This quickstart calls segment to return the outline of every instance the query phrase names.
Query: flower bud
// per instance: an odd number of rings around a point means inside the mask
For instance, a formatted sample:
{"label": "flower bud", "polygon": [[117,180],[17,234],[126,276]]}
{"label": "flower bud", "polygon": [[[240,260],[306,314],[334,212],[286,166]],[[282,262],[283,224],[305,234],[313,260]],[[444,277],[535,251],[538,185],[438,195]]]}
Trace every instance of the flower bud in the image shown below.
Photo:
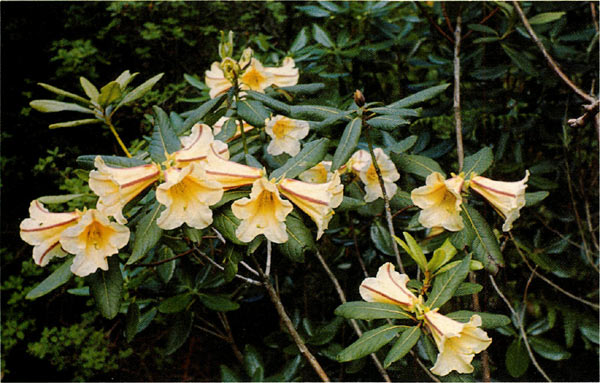
{"label": "flower bud", "polygon": [[220,67],[224,74],[224,76],[229,82],[234,83],[238,76],[240,72],[240,68],[238,64],[232,59],[226,56],[221,63]]}
{"label": "flower bud", "polygon": [[360,107],[364,106],[365,102],[365,98],[363,94],[360,90],[356,89],[354,93],[354,101],[358,107]]}
{"label": "flower bud", "polygon": [[233,53],[233,31],[231,31],[230,30],[226,41],[225,36],[225,35],[224,31],[221,31],[221,41],[218,48],[219,54],[222,60],[228,57],[231,57]]}

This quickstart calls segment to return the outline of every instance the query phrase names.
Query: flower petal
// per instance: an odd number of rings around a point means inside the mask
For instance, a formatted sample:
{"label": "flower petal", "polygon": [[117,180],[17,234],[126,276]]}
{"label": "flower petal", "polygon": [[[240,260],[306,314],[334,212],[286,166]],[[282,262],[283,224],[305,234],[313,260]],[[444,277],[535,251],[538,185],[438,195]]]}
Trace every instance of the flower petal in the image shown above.
{"label": "flower petal", "polygon": [[230,161],[217,154],[215,146],[211,144],[211,149],[208,154],[207,159],[207,164],[205,168],[206,174],[208,177],[220,183],[224,189],[229,189],[251,184],[262,177],[264,173],[262,169],[260,169]]}
{"label": "flower petal", "polygon": [[374,302],[388,303],[397,305],[406,310],[412,311],[417,298],[406,286],[409,279],[407,275],[396,272],[393,264],[387,262],[379,268],[378,272],[375,278],[366,278],[361,284],[359,290],[361,296],[365,301]]}

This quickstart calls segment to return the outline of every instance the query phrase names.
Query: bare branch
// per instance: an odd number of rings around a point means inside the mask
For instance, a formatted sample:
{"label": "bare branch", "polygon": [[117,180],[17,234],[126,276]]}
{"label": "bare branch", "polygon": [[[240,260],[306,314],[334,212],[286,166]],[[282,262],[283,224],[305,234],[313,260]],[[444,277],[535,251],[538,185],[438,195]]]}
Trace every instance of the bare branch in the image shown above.
{"label": "bare branch", "polygon": [[461,33],[461,14],[459,13],[457,17],[454,38],[454,97],[453,102],[455,122],[455,126],[457,146],[457,154],[458,158],[459,172],[462,171],[464,160],[464,153],[462,133],[462,124],[460,98],[460,55]]}

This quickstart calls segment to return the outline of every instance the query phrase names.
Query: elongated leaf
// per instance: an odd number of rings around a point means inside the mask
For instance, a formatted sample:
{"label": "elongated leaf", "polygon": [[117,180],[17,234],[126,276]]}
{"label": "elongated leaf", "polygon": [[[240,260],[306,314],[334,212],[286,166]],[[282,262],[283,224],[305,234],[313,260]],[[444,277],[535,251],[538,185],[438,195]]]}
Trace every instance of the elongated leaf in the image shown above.
{"label": "elongated leaf", "polygon": [[72,257],[66,261],[57,269],[34,288],[26,295],[26,299],[33,300],[45,295],[68,282],[73,274],[70,269],[73,259]]}
{"label": "elongated leaf", "polygon": [[494,157],[492,151],[490,147],[485,147],[476,153],[470,156],[465,157],[464,162],[463,171],[465,174],[465,180],[473,173],[480,175],[484,173],[491,165]]}
{"label": "elongated leaf", "polygon": [[188,305],[194,298],[190,293],[185,293],[173,296],[166,299],[161,302],[158,307],[158,311],[162,313],[176,313],[185,310]]}
{"label": "elongated leaf", "polygon": [[132,90],[131,92],[127,93],[115,108],[115,111],[121,107],[130,103],[144,96],[162,77],[165,73],[161,73],[151,78]]}
{"label": "elongated leaf", "polygon": [[176,132],[178,135],[192,128],[194,124],[202,120],[206,115],[212,111],[217,109],[222,103],[226,99],[226,95],[224,94],[212,99],[206,102],[197,108],[188,116],[184,122],[181,130]]}
{"label": "elongated leaf", "polygon": [[[147,163],[137,158],[131,158],[119,156],[110,156],[102,155],[101,157],[108,166],[121,168],[125,168],[144,165]],[[94,162],[97,155],[82,155],[77,158],[76,161],[82,168],[87,169],[94,169]]]}
{"label": "elongated leaf", "polygon": [[54,112],[69,111],[73,111],[91,114],[95,114],[92,110],[77,104],[58,101],[41,99],[42,100],[35,100],[31,101],[29,105],[33,108],[41,112]]}
{"label": "elongated leaf", "polygon": [[[389,151],[396,153],[402,153],[406,151],[412,147],[416,142],[418,138],[416,135],[412,135],[396,143],[389,147],[388,146]],[[389,133],[384,133],[387,134]]]}
{"label": "elongated leaf", "polygon": [[458,287],[465,279],[469,271],[469,267],[471,256],[469,255],[464,258],[459,265],[437,276],[434,281],[432,290],[425,304],[431,308],[440,307],[451,298]]}
{"label": "elongated leaf", "polygon": [[381,115],[391,115],[400,117],[409,116],[416,117],[420,116],[420,112],[421,108],[415,109],[398,108],[382,107],[377,107],[373,108],[369,108],[369,111]]}
{"label": "elongated leaf", "polygon": [[221,364],[220,366],[221,382],[240,382],[244,380],[234,371],[225,365]]}
{"label": "elongated leaf", "polygon": [[415,346],[421,335],[421,331],[418,326],[414,326],[405,330],[388,353],[384,361],[384,368],[388,368],[391,364],[398,360],[402,358]]}
{"label": "elongated leaf", "polygon": [[209,88],[200,80],[199,80],[193,76],[188,74],[183,74],[184,78],[187,83],[196,88],[200,90],[203,90]]}
{"label": "elongated leaf", "polygon": [[344,113],[343,111],[332,107],[323,106],[319,105],[294,105],[290,107],[291,117],[298,119],[313,119],[324,120]]}
{"label": "elongated leaf", "polygon": [[412,155],[401,153],[392,157],[392,158],[400,170],[417,175],[424,178],[433,172],[437,172],[445,177],[445,174],[437,162],[428,157],[417,155]]}
{"label": "elongated leaf", "polygon": [[283,176],[290,178],[294,178],[304,171],[318,164],[326,156],[329,143],[329,139],[324,138],[308,142],[297,155],[291,158],[281,167],[273,171],[270,177],[273,178],[279,178]]}
{"label": "elongated leaf", "polygon": [[565,350],[562,346],[555,342],[551,340],[539,337],[533,336],[528,338],[530,344],[534,351],[543,357],[550,360],[556,361],[570,358],[571,353]]}
{"label": "elongated leaf", "polygon": [[162,229],[158,227],[156,222],[164,206],[155,201],[153,206],[144,217],[142,217],[136,228],[135,237],[132,253],[126,264],[128,265],[133,264],[145,256],[147,252],[157,244],[162,235]]}
{"label": "elongated leaf", "polygon": [[464,230],[468,230],[475,234],[471,247],[476,259],[483,263],[484,267],[493,274],[497,273],[499,267],[504,267],[504,262],[503,257],[497,240],[487,222],[475,208],[467,204],[463,204],[461,213],[465,226]]}
{"label": "elongated leaf", "polygon": [[537,72],[535,68],[531,62],[523,55],[506,45],[501,43],[501,46],[505,52],[510,58],[514,64],[528,74],[532,76],[537,76]]}
{"label": "elongated leaf", "polygon": [[525,346],[523,339],[514,339],[507,349],[505,357],[505,362],[507,369],[509,373],[512,377],[517,378],[521,377],[527,371],[529,364],[530,359]]}
{"label": "elongated leaf", "polygon": [[281,87],[277,88],[288,93],[299,95],[311,95],[317,93],[325,88],[325,83],[309,83],[307,84],[300,84],[291,86]]}
{"label": "elongated leaf", "polygon": [[465,310],[461,310],[445,315],[448,317],[460,322],[465,323],[469,321],[473,315],[480,315],[482,322],[481,328],[495,328],[510,324],[511,321],[509,317],[499,314],[495,314],[483,312],[477,312]]}
{"label": "elongated leaf", "polygon": [[141,332],[142,331],[147,328],[156,315],[157,311],[157,307],[153,307],[141,316],[138,323],[137,333]]}
{"label": "elongated leaf", "polygon": [[131,342],[137,333],[139,322],[140,316],[140,312],[138,304],[132,301],[129,305],[126,317],[125,330],[126,338],[127,342]]}
{"label": "elongated leaf", "polygon": [[165,354],[170,355],[182,346],[186,341],[189,336],[192,327],[193,321],[193,312],[182,312],[177,315],[169,333],[167,338]]}
{"label": "elongated leaf", "polygon": [[224,295],[203,294],[198,298],[205,306],[212,310],[225,312],[226,311],[230,311],[239,309],[239,303],[231,301],[228,297]]}
{"label": "elongated leaf", "polygon": [[297,35],[290,47],[290,52],[294,53],[305,47],[308,41],[309,37],[307,31],[307,27],[303,27]]}
{"label": "elongated leaf", "polygon": [[95,119],[84,119],[65,122],[50,124],[48,128],[52,129],[67,127],[74,127],[84,125],[94,124],[101,123],[102,121],[98,119],[94,118]]}
{"label": "elongated leaf", "polygon": [[127,86],[139,73],[137,72],[131,74],[129,70],[124,70],[115,80],[120,86],[121,90],[124,90]]}
{"label": "elongated leaf", "polygon": [[247,344],[244,349],[244,367],[246,372],[252,379],[252,381],[264,381],[264,365],[261,354],[251,345]]}
{"label": "elongated leaf", "polygon": [[87,104],[89,103],[89,100],[82,97],[78,95],[58,88],[48,84],[42,83],[38,83],[38,85],[49,91],[50,91],[56,94],[71,98],[80,102]]}
{"label": "elongated leaf", "polygon": [[297,356],[287,362],[284,366],[281,371],[276,374],[266,378],[265,381],[270,382],[289,382],[293,381],[295,376],[296,376],[301,365],[303,359],[301,355],[297,355]]}
{"label": "elongated leaf", "polygon": [[222,212],[214,217],[213,222],[213,226],[229,241],[235,244],[241,245],[245,245],[245,243],[240,241],[237,237],[235,233],[241,221],[235,216],[229,207]]}
{"label": "elongated leaf", "polygon": [[[166,262],[159,265],[156,268],[159,278],[166,284],[169,282],[173,275],[177,264],[177,260],[171,260],[173,261]],[[174,258],[175,255],[172,249],[166,246],[162,246],[158,252],[158,261],[161,261]]]}
{"label": "elongated leaf", "polygon": [[230,118],[225,121],[225,122],[222,127],[221,131],[215,136],[215,139],[220,140],[224,142],[226,142],[234,137],[236,133],[238,128],[238,124],[236,120],[236,118]]}
{"label": "elongated leaf", "polygon": [[80,197],[85,195],[87,195],[83,193],[80,193],[76,194],[61,195],[51,196],[45,196],[37,198],[38,201],[45,204],[61,204]]}
{"label": "elongated leaf", "polygon": [[336,212],[352,210],[355,210],[361,207],[366,205],[366,204],[363,199],[358,199],[346,196],[344,196],[343,199],[342,203],[335,210]]}
{"label": "elongated leaf", "polygon": [[123,283],[119,260],[117,255],[113,255],[108,260],[108,271],[99,270],[92,274],[86,278],[90,287],[90,292],[96,303],[97,308],[104,317],[108,319],[112,319],[118,314],[120,306]]}
{"label": "elongated leaf", "polygon": [[409,121],[401,117],[389,114],[391,115],[383,115],[377,116],[368,120],[367,123],[372,127],[377,129],[386,130],[392,130],[396,128],[401,125],[409,124]]}
{"label": "elongated leaf", "polygon": [[407,232],[402,232],[408,246],[408,250],[403,246],[405,249],[411,256],[416,263],[420,266],[422,270],[427,270],[427,261],[423,252],[423,251],[414,238]]}
{"label": "elongated leaf", "polygon": [[327,324],[316,329],[312,335],[307,341],[308,344],[315,345],[323,345],[329,343],[335,336],[339,330],[341,326],[344,321],[344,319],[340,317],[335,317],[331,322]]}
{"label": "elongated leaf", "polygon": [[288,235],[288,241],[278,245],[281,252],[291,260],[295,262],[304,262],[304,255],[306,251],[315,248],[315,244],[312,233],[304,224],[301,220],[290,215],[286,216],[286,231]]}
{"label": "elongated leaf", "polygon": [[295,8],[302,11],[303,12],[312,17],[328,17],[332,14],[326,10],[320,7],[312,5],[307,5],[305,6],[296,6]]}
{"label": "elongated leaf", "polygon": [[289,115],[291,110],[290,106],[284,103],[266,95],[262,93],[257,92],[250,90],[246,91],[248,97],[257,101],[263,104],[276,111]]}
{"label": "elongated leaf", "polygon": [[334,45],[333,41],[331,39],[327,33],[320,27],[317,24],[313,24],[313,36],[316,41],[320,44],[328,48],[332,48]]}
{"label": "elongated leaf", "polygon": [[350,121],[345,128],[332,160],[331,171],[335,171],[341,166],[346,163],[355,150],[356,147],[360,138],[362,127],[361,118],[357,117]]}
{"label": "elongated leaf", "polygon": [[387,228],[383,224],[380,220],[375,220],[371,226],[370,231],[370,236],[373,243],[378,250],[383,253],[389,256],[394,255],[393,248],[392,239]]}
{"label": "elongated leaf", "polygon": [[265,120],[270,117],[270,112],[264,107],[262,103],[257,101],[251,100],[240,100],[237,106],[237,112],[239,116],[251,125],[256,127],[260,127],[265,126]]}
{"label": "elongated leaf", "polygon": [[148,149],[151,157],[155,162],[161,163],[166,160],[166,154],[170,154],[180,149],[181,148],[181,144],[176,134],[171,126],[169,116],[159,107],[154,105],[154,109],[156,116],[154,124],[155,125],[150,144]]}
{"label": "elongated leaf", "polygon": [[399,306],[385,303],[371,302],[356,301],[345,303],[337,307],[334,314],[350,319],[362,319],[366,320],[381,319],[407,319],[411,318],[410,314],[402,310]]}
{"label": "elongated leaf", "polygon": [[537,204],[543,200],[547,197],[548,197],[549,193],[548,191],[538,191],[540,192],[525,193],[526,206],[533,206]]}
{"label": "elongated leaf", "polygon": [[365,332],[360,338],[337,355],[337,360],[340,362],[345,362],[362,358],[363,357],[378,350],[392,340],[399,332],[404,330],[408,326],[403,326],[387,324],[378,328]]}
{"label": "elongated leaf", "polygon": [[564,12],[547,12],[545,13],[541,13],[536,15],[529,19],[530,24],[532,25],[536,25],[543,24],[555,21],[561,18],[566,13]]}
{"label": "elongated leaf", "polygon": [[414,105],[415,104],[426,101],[435,97],[439,94],[443,92],[451,84],[444,84],[432,87],[419,92],[388,105],[388,107],[395,108],[402,108]]}
{"label": "elongated leaf", "polygon": [[92,101],[96,102],[98,101],[99,93],[98,89],[88,80],[84,77],[80,77],[80,83],[83,89],[86,94]]}
{"label": "elongated leaf", "polygon": [[121,96],[121,88],[119,82],[113,81],[102,87],[100,94],[98,98],[98,103],[104,107],[110,104],[116,100]]}
{"label": "elongated leaf", "polygon": [[464,282],[459,285],[459,286],[455,292],[454,296],[460,296],[471,295],[480,292],[483,288],[483,286],[476,283]]}

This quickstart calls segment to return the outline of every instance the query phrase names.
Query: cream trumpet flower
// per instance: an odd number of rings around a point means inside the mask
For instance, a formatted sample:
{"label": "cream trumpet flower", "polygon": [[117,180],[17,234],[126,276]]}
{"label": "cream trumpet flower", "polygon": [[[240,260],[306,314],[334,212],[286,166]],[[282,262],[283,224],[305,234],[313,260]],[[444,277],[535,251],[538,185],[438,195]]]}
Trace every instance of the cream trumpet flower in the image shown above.
{"label": "cream trumpet flower", "polygon": [[[225,124],[231,117],[221,117],[213,126],[213,134],[216,136],[220,133],[222,129]],[[241,136],[241,130],[236,120],[236,130],[235,134],[226,142],[229,142]],[[244,133],[246,133],[251,130],[255,128],[255,127],[247,123],[248,122],[243,121]]]}
{"label": "cream trumpet flower", "polygon": [[280,182],[278,186],[282,194],[308,215],[314,221],[318,228],[317,239],[321,237],[329,222],[334,214],[333,209],[337,207],[341,204],[343,197],[343,186],[340,182],[340,175],[336,172],[330,182],[318,184],[309,183],[292,179],[285,179]]}
{"label": "cream trumpet flower", "polygon": [[406,285],[409,280],[408,275],[398,273],[392,263],[388,262],[380,267],[375,278],[371,277],[364,280],[361,284],[359,290],[361,296],[365,301],[370,302],[388,303],[400,306],[403,310],[413,311],[414,305],[418,300],[416,296],[408,289]]}
{"label": "cream trumpet flower", "polygon": [[473,315],[470,319],[468,323],[461,323],[438,313],[438,308],[424,313],[425,322],[433,335],[439,352],[435,364],[431,369],[432,372],[443,377],[455,369],[459,373],[469,373],[473,372],[473,368],[471,364],[475,354],[484,350],[491,344],[492,339],[488,337],[487,333],[478,327],[483,323],[479,315]]}
{"label": "cream trumpet flower", "polygon": [[309,169],[301,173],[298,177],[301,180],[306,182],[319,184],[324,183],[330,180],[333,175],[330,171],[332,162],[330,161],[321,161],[321,162]]}
{"label": "cream trumpet flower", "polygon": [[94,272],[99,268],[103,270],[108,270],[108,264],[106,258],[115,254],[129,242],[130,232],[126,226],[116,223],[111,223],[105,215],[96,209],[90,209],[85,212],[77,224],[65,230],[60,237],[60,242],[64,250],[75,255],[71,269],[72,273],[81,277],[84,277]]}
{"label": "cream trumpet flower", "polygon": [[419,216],[419,221],[424,227],[431,228],[441,226],[447,230],[452,231],[461,231],[464,227],[464,223],[460,215],[462,199],[461,194],[462,186],[465,180],[460,176],[456,176],[447,180],[438,172],[432,172],[426,179],[426,185],[415,189],[411,193],[411,198],[414,204],[422,209]]}
{"label": "cream trumpet flower", "polygon": [[214,145],[211,145],[211,149],[207,156],[207,163],[205,167],[205,171],[208,178],[212,179],[220,183],[225,190],[231,189],[252,184],[258,179],[262,178],[264,174],[264,170],[230,161],[217,154]]}
{"label": "cream trumpet flower", "polygon": [[227,159],[229,158],[228,146],[221,141],[215,140],[211,128],[207,125],[198,123],[193,126],[190,134],[180,138],[183,148],[173,153],[172,157],[178,167],[182,168],[193,162],[206,162],[206,158],[212,143],[218,154]]}
{"label": "cream trumpet flower", "polygon": [[[365,189],[366,193],[364,197],[365,202],[372,202],[379,198],[383,198],[383,194],[380,186],[378,177],[369,152],[364,150],[359,150],[350,158],[351,169],[358,174],[361,180],[365,185]],[[374,152],[376,160],[381,172],[387,197],[391,199],[395,194],[397,190],[397,186],[395,183],[400,177],[394,164],[384,152],[381,148],[375,148]]]}
{"label": "cream trumpet flower", "polygon": [[223,187],[217,182],[206,177],[202,164],[193,163],[181,169],[172,167],[164,171],[165,181],[156,189],[156,198],[158,202],[166,207],[157,220],[157,225],[161,228],[167,230],[175,229],[185,223],[189,226],[198,229],[202,229],[212,224],[212,210],[208,207],[219,202],[223,195]]}
{"label": "cream trumpet flower", "polygon": [[484,177],[478,176],[472,177],[469,183],[469,187],[474,190],[489,202],[494,208],[505,220],[502,228],[505,232],[511,230],[512,224],[520,215],[520,209],[525,206],[525,190],[527,187],[526,183],[528,180],[529,172],[527,169],[525,177],[522,180],[514,182],[509,182],[495,181]]}
{"label": "cream trumpet flower", "polygon": [[34,246],[33,253],[33,258],[36,264],[43,267],[48,264],[51,259],[55,257],[63,257],[67,254],[62,249],[59,242],[60,235],[68,228],[76,225],[81,216],[81,212],[78,211],[65,213],[51,213],[38,200],[33,200],[30,204],[29,212],[31,217],[22,221],[20,225],[20,237],[27,243]]}
{"label": "cream trumpet flower", "polygon": [[275,243],[285,243],[288,239],[285,221],[287,215],[293,210],[293,206],[289,201],[281,199],[278,189],[275,183],[262,177],[254,181],[250,195],[250,198],[243,198],[236,201],[232,204],[232,210],[234,215],[242,221],[236,231],[236,235],[239,240],[243,242],[251,242],[257,235],[264,234],[267,239]]}
{"label": "cream trumpet flower", "polygon": [[119,168],[107,166],[101,157],[97,156],[95,159],[95,166],[97,170],[90,171],[89,180],[90,189],[99,197],[97,204],[97,209],[103,214],[107,216],[113,216],[117,222],[124,225],[127,221],[122,212],[123,207],[136,196],[158,179],[160,175],[160,166],[154,163],[127,168]]}
{"label": "cream trumpet flower", "polygon": [[302,139],[308,135],[310,127],[308,121],[295,120],[282,115],[278,115],[265,121],[265,131],[272,139],[267,148],[267,152],[272,155],[279,155],[283,153],[287,153],[291,156],[296,156],[300,151],[301,147],[299,139]]}

